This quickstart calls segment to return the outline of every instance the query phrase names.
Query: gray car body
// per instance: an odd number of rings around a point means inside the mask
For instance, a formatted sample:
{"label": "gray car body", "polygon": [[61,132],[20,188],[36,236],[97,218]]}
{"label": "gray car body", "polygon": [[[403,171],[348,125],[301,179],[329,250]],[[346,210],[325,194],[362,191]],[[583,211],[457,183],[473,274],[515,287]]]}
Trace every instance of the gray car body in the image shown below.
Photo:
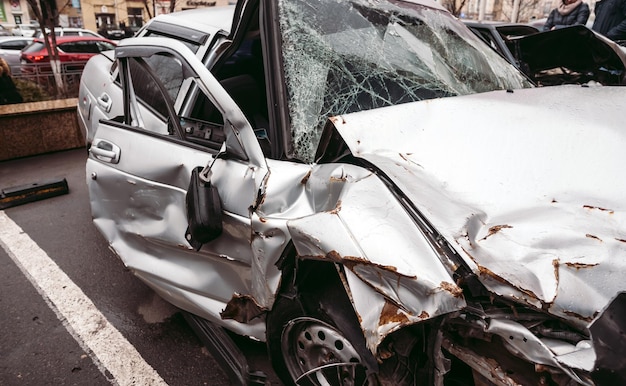
{"label": "gray car body", "polygon": [[32,42],[34,38],[24,37],[4,36],[0,36],[0,57],[6,60],[7,63],[11,68],[13,74],[17,74],[20,73],[20,62],[21,50]]}
{"label": "gray car body", "polygon": [[[265,341],[265,321],[258,316],[272,309],[282,280],[278,263],[290,243],[295,247],[298,259],[328,262],[343,268],[340,273],[369,350],[375,355],[385,337],[410,325],[464,312],[468,299],[455,274],[462,265],[493,295],[564,320],[584,331],[624,287],[622,278],[626,253],[624,203],[626,185],[620,177],[626,141],[618,111],[626,104],[626,93],[623,88],[566,86],[495,91],[415,102],[329,117],[314,160],[308,162],[263,154],[257,131],[234,100],[208,70],[229,44],[223,18],[233,9],[218,10],[217,27],[204,30],[210,43],[194,54],[183,43],[160,37],[126,39],[116,49],[117,59],[124,60],[160,52],[177,58],[195,80],[196,88],[184,82],[169,114],[182,117],[192,92],[204,92],[224,116],[224,141],[220,148],[205,149],[125,127],[160,127],[149,107],[138,102],[131,89],[125,97],[115,81],[119,67],[109,72],[111,57],[101,56],[87,63],[77,112],[90,148],[86,174],[95,224],[130,270],[165,299],[179,307],[243,335]],[[590,344],[576,345],[536,336],[521,324],[507,318],[485,319],[484,332],[504,337],[520,337],[507,347],[529,362],[557,367],[577,382],[589,384],[579,373],[593,370],[596,354]],[[223,235],[195,250],[184,233],[189,224],[184,202],[192,169],[201,166],[219,192],[223,209]],[[346,163],[330,153],[342,143],[355,162]],[[174,131],[188,132],[199,129],[174,118]],[[238,306],[241,300],[257,312],[248,313]],[[122,124],[113,117],[126,117],[130,122]],[[605,113],[597,115],[598,104]]]}
{"label": "gray car body", "polygon": [[[106,119],[121,115],[123,111],[123,105],[119,102],[122,97],[121,89],[116,81],[117,73],[117,68],[113,66],[114,56],[113,51],[96,56],[88,62],[83,72],[90,75],[81,79],[81,86],[79,90],[79,104],[78,109],[79,125],[87,144],[91,143],[97,125],[100,119]],[[234,6],[217,7],[213,12],[205,12],[201,9],[184,11],[173,14],[163,14],[152,19],[137,33],[137,37],[146,36],[164,36],[174,38],[178,35],[181,39],[187,35],[191,39],[196,39],[197,55],[201,60],[206,57],[211,60],[207,55],[209,49],[215,42],[216,35],[220,32],[227,35],[231,25],[234,11]],[[185,30],[184,35],[179,32]]]}
{"label": "gray car body", "polygon": [[30,24],[18,24],[17,26],[12,29],[12,33],[15,37],[16,36],[35,37],[35,34],[39,31],[39,27],[38,25]]}

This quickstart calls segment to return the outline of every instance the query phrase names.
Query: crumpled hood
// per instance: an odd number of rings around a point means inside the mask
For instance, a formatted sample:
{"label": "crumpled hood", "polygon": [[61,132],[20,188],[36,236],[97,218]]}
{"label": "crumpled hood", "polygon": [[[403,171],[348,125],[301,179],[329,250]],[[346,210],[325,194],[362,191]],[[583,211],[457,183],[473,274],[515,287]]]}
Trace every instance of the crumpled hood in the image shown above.
{"label": "crumpled hood", "polygon": [[386,173],[457,251],[490,290],[503,296],[544,309],[584,327],[603,309],[616,293],[626,289],[623,277],[626,266],[626,180],[623,169],[626,164],[626,130],[621,112],[626,103],[626,88],[602,87],[559,86],[555,87],[495,92],[417,102],[334,117],[332,121],[354,155],[367,160]]}

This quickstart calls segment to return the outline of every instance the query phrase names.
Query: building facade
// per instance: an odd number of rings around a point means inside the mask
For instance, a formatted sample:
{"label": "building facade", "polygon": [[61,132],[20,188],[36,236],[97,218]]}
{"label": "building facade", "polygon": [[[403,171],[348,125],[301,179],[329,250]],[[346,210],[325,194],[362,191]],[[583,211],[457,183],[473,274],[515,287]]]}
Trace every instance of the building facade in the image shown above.
{"label": "building facade", "polygon": [[[131,0],[56,0],[58,19],[58,25],[64,27],[79,27],[97,31],[104,25],[114,25],[122,27],[127,27],[134,31],[138,30],[145,22],[156,15],[170,13],[172,3],[168,0],[143,0],[139,1]],[[18,24],[28,24],[36,20],[26,0],[0,0],[0,23],[6,27],[11,28]],[[174,11],[190,9],[220,6],[237,3],[235,0],[174,0]]]}
{"label": "building facade", "polygon": [[[96,31],[102,26],[110,24],[123,27],[127,27],[134,31],[138,30],[145,22],[154,16],[170,12],[171,1],[175,1],[174,10],[178,11],[182,10],[235,4],[237,0],[88,0],[56,0],[59,25],[65,27],[81,27]],[[481,1],[485,1],[485,20],[504,21],[510,21],[513,7],[513,0],[467,0],[460,17],[477,20]],[[36,21],[26,0],[0,0],[0,22],[3,26],[11,28],[18,24],[26,24]],[[526,22],[547,17],[550,11],[558,5],[561,0],[520,0],[520,12],[518,22]],[[590,20],[594,19],[593,9],[596,0],[583,0],[588,3],[592,12]]]}
{"label": "building facade", "polygon": [[31,22],[31,14],[29,11],[29,7],[26,0],[0,0],[0,23],[5,26],[10,28],[18,24],[26,23],[26,24]]}
{"label": "building facade", "polygon": [[[462,9],[461,17],[473,20],[478,20],[482,1],[485,1],[484,20],[491,21],[502,21],[506,22],[512,19],[514,0],[466,0],[465,6]],[[525,23],[543,19],[547,17],[552,9],[556,8],[561,2],[561,0],[519,0],[519,9],[518,22]],[[593,20],[594,16],[593,10],[595,5],[596,0],[582,0],[589,5],[591,12],[590,20]]]}

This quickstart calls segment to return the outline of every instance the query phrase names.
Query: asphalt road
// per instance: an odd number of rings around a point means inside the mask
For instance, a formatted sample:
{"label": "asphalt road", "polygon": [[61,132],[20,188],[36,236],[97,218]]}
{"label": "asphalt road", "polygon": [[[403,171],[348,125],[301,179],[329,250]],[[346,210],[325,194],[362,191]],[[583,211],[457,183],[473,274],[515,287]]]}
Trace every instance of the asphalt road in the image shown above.
{"label": "asphalt road", "polygon": [[[40,277],[23,272],[35,256],[20,252],[21,238],[30,239],[67,277],[69,283],[75,284],[95,307],[95,311],[103,316],[139,354],[139,361],[143,361],[168,385],[230,385],[229,378],[186,323],[180,311],[162,300],[132,275],[112,252],[91,221],[84,169],[87,154],[84,148],[29,158],[0,162],[0,188],[4,189],[54,179],[66,178],[70,190],[69,194],[0,210],[0,219],[5,218],[2,231],[8,232],[6,224],[13,223],[23,231],[0,240],[0,385],[88,385],[131,384],[134,378],[116,378],[80,337],[80,326],[71,324],[72,315],[62,314],[63,300],[56,307],[53,297],[46,294],[44,286],[36,284],[43,278],[52,278],[46,272]],[[235,339],[247,358],[250,369],[268,374],[268,384],[279,384],[269,365],[264,344],[243,339]],[[126,359],[123,352],[113,353],[122,361],[136,361],[135,357]],[[116,347],[111,339],[110,346]]]}

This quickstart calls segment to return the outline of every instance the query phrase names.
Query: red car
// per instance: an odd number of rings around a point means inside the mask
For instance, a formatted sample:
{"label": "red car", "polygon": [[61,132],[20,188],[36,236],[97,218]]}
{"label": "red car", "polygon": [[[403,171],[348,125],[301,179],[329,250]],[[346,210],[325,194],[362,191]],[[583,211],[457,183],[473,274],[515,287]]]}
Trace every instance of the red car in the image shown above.
{"label": "red car", "polygon": [[[82,70],[86,62],[93,56],[103,51],[111,50],[115,49],[116,44],[108,39],[88,36],[68,36],[66,37],[57,37],[56,39],[59,57],[63,71],[71,71]],[[51,67],[47,64],[43,66],[39,64],[51,62],[43,39],[35,39],[31,44],[23,49],[21,55],[21,70],[22,74],[31,74],[51,71]]]}

